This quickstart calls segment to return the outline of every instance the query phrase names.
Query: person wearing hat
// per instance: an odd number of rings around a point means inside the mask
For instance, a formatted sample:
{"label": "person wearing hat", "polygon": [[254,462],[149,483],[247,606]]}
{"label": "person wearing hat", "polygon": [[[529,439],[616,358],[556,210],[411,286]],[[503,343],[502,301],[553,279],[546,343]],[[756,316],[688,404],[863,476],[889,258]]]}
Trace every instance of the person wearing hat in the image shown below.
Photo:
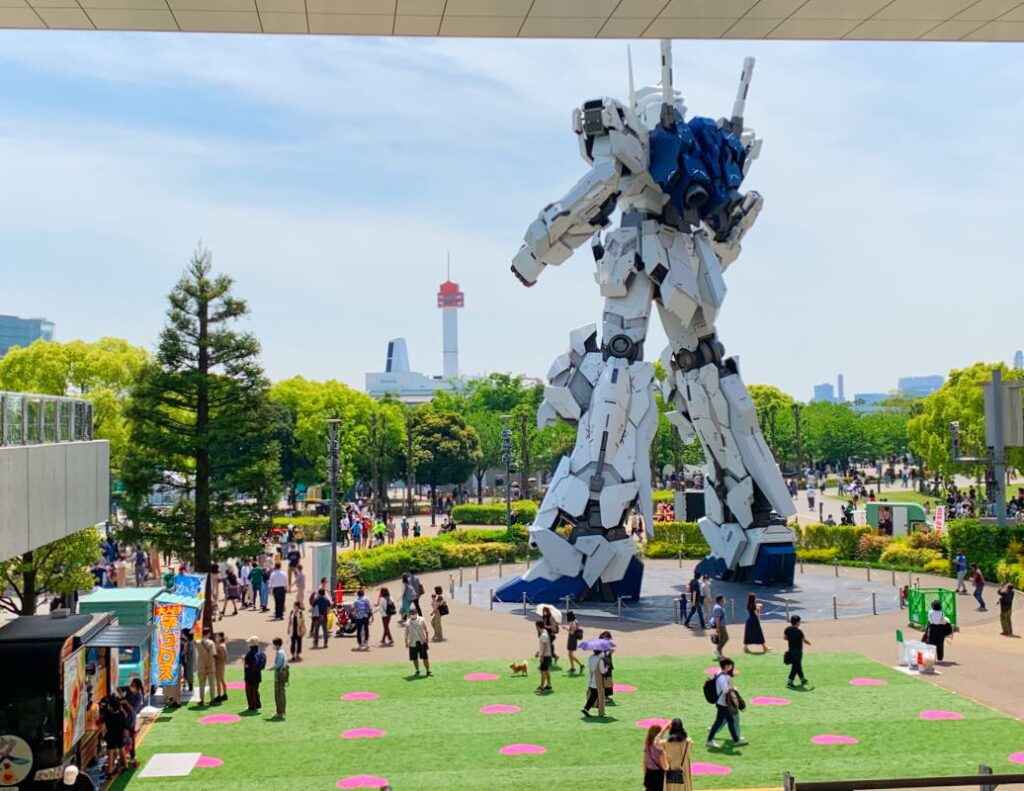
{"label": "person wearing hat", "polygon": [[62,780],[62,784],[64,788],[72,789],[72,791],[96,791],[96,786],[88,774],[82,771],[76,765],[70,765],[64,769]]}
{"label": "person wearing hat", "polygon": [[255,635],[247,640],[248,650],[244,657],[244,680],[247,703],[249,712],[257,712],[262,708],[259,689],[262,679],[262,672],[266,664],[266,656],[259,648],[259,639]]}

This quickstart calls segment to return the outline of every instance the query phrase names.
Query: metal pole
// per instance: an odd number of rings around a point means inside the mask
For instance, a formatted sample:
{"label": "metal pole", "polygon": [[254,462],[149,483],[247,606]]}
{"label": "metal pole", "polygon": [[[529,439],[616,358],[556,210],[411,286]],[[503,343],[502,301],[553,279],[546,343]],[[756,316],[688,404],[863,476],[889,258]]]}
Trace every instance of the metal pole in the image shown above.
{"label": "metal pole", "polygon": [[489,609],[493,611],[493,589],[489,589]]}
{"label": "metal pole", "polygon": [[871,569],[870,562],[866,567],[867,576],[867,580],[870,581],[871,579]]}
{"label": "metal pole", "polygon": [[873,615],[878,615],[877,607],[876,592],[871,592],[872,605]]}
{"label": "metal pole", "polygon": [[622,597],[617,597],[617,603],[618,617],[620,621],[622,617]]}
{"label": "metal pole", "polygon": [[472,603],[473,583],[470,583],[468,587],[468,604],[472,606]]}
{"label": "metal pole", "polygon": [[509,425],[510,415],[502,415],[503,426],[501,434],[502,442],[502,453],[506,474],[505,478],[506,524],[506,529],[510,528],[512,523],[511,510],[511,477],[512,455],[512,434]]}
{"label": "metal pole", "polygon": [[330,527],[331,543],[330,580],[331,590],[329,595],[334,602],[334,592],[337,588],[338,573],[337,568],[337,536],[338,520],[337,493],[339,474],[339,447],[337,437],[337,429],[340,419],[334,418],[327,420],[329,437],[328,446],[330,489]]}
{"label": "metal pole", "polygon": [[838,620],[837,602],[837,598],[834,594],[832,597],[833,613],[834,619]]}
{"label": "metal pole", "polygon": [[462,587],[464,583],[463,576],[463,569],[461,566],[459,569],[459,586]]}
{"label": "metal pole", "polygon": [[838,577],[839,575],[839,568],[838,563],[835,563],[834,566],[835,576]]}
{"label": "metal pole", "polygon": [[788,623],[790,616],[790,605],[791,603],[789,598],[785,599],[786,615],[786,619]]}
{"label": "metal pole", "polygon": [[501,559],[499,559],[499,577],[500,579],[503,575],[503,563]]}
{"label": "metal pole", "polygon": [[524,591],[522,595],[523,611],[524,615],[528,610],[527,609],[527,595],[525,591]]}
{"label": "metal pole", "polygon": [[891,573],[892,575],[892,585],[895,587],[897,585],[896,578],[896,573],[894,568]]}
{"label": "metal pole", "polygon": [[452,574],[449,574],[449,597],[454,600],[454,593],[455,587],[454,582],[454,578]]}
{"label": "metal pole", "polygon": [[1003,416],[1002,412],[1003,396],[1001,369],[997,367],[992,370],[992,403],[994,415],[992,421],[994,437],[993,454],[993,470],[996,484],[995,503],[997,526],[1006,527],[1006,516],[1007,512],[1005,490],[1005,452],[1003,432]]}
{"label": "metal pole", "polygon": [[563,607],[563,612],[569,611],[569,604],[571,600],[571,596],[567,596],[563,597],[564,606]]}
{"label": "metal pole", "polygon": [[475,564],[475,581],[479,583],[479,564]]}
{"label": "metal pole", "polygon": [[680,569],[682,568],[682,550],[677,553],[678,564]]}

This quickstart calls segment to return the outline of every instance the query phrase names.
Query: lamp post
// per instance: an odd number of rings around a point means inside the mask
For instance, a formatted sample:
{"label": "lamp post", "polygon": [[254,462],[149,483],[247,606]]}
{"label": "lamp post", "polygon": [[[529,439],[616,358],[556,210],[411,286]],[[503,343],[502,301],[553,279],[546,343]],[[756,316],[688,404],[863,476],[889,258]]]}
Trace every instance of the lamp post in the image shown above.
{"label": "lamp post", "polygon": [[330,491],[330,524],[331,546],[330,579],[331,590],[329,594],[333,601],[334,592],[337,588],[337,532],[338,522],[337,499],[337,491],[339,475],[339,444],[337,438],[337,429],[341,419],[333,418],[327,419],[328,429],[328,437],[327,450],[329,469]]}
{"label": "lamp post", "polygon": [[512,461],[512,433],[509,425],[510,415],[502,415],[503,426],[501,434],[502,444],[502,456],[505,467],[506,474],[505,478],[506,498],[506,527],[508,528],[512,525],[511,508],[511,483]]}

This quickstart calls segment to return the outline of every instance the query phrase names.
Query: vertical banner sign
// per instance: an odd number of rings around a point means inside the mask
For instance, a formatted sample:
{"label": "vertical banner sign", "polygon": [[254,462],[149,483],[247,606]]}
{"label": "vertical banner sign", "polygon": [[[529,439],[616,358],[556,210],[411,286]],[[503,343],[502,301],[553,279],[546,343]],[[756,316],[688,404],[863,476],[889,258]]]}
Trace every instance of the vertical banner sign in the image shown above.
{"label": "vertical banner sign", "polygon": [[946,507],[941,505],[935,507],[933,519],[933,529],[937,534],[941,534],[944,532],[945,512]]}
{"label": "vertical banner sign", "polygon": [[86,658],[84,649],[80,649],[64,660],[63,668],[63,742],[64,752],[68,753],[84,734],[86,722]]}
{"label": "vertical banner sign", "polygon": [[181,621],[184,607],[180,604],[154,604],[154,622],[156,626],[153,636],[153,684],[162,687],[175,685],[178,681]]}

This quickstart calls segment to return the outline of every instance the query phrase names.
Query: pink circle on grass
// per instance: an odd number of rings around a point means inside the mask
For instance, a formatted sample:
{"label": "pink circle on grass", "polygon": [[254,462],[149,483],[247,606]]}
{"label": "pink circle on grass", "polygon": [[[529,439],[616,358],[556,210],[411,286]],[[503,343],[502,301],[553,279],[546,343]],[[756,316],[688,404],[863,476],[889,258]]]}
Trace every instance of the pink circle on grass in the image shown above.
{"label": "pink circle on grass", "polygon": [[205,725],[214,724],[229,724],[239,722],[241,718],[237,715],[231,714],[218,714],[205,716],[199,719],[198,722]]}
{"label": "pink circle on grass", "polygon": [[639,728],[646,729],[652,726],[664,727],[665,725],[669,724],[670,720],[662,718],[648,718],[646,719],[639,720],[634,724]]}
{"label": "pink circle on grass", "polygon": [[1024,752],[1017,752],[1008,756],[1008,761],[1019,764],[1024,764]]}
{"label": "pink circle on grass", "polygon": [[503,704],[492,704],[484,706],[479,709],[480,713],[485,714],[506,714],[517,713],[521,711],[520,707]]}
{"label": "pink circle on grass", "polygon": [[694,762],[691,765],[691,774],[696,776],[699,775],[727,775],[731,773],[730,767],[712,763]]}
{"label": "pink circle on grass", "polygon": [[340,734],[341,738],[349,739],[368,738],[379,738],[385,736],[385,731],[372,728],[358,728],[348,730]]}
{"label": "pink circle on grass", "polygon": [[963,715],[957,712],[941,710],[925,710],[920,713],[919,718],[923,720],[963,720]]}
{"label": "pink circle on grass", "polygon": [[822,734],[811,738],[811,743],[817,745],[848,745],[857,744],[858,740],[852,737],[830,734]]}
{"label": "pink circle on grass", "polygon": [[228,689],[244,689],[245,687],[244,682],[231,681],[233,682],[227,682],[225,686]]}
{"label": "pink circle on grass", "polygon": [[387,787],[389,783],[388,779],[377,776],[361,774],[343,778],[336,783],[336,787],[340,789],[371,789],[378,790]]}
{"label": "pink circle on grass", "polygon": [[752,705],[765,706],[781,706],[788,705],[792,702],[789,699],[769,696],[753,697],[750,701]]}
{"label": "pink circle on grass", "polygon": [[613,684],[613,692],[622,693],[631,693],[636,691],[637,689],[635,686],[626,684]]}
{"label": "pink circle on grass", "polygon": [[499,679],[498,675],[490,673],[471,673],[463,676],[463,680],[472,682],[477,681],[494,681]]}
{"label": "pink circle on grass", "polygon": [[377,700],[381,697],[378,693],[364,691],[348,692],[341,696],[340,700],[348,702],[349,701]]}
{"label": "pink circle on grass", "polygon": [[198,760],[195,765],[198,768],[215,768],[223,765],[223,760],[210,756],[202,755]]}
{"label": "pink circle on grass", "polygon": [[518,743],[504,746],[498,751],[503,755],[543,754],[547,752],[546,748],[539,745]]}
{"label": "pink circle on grass", "polygon": [[865,677],[853,678],[849,683],[854,686],[884,686],[889,683],[883,679]]}

